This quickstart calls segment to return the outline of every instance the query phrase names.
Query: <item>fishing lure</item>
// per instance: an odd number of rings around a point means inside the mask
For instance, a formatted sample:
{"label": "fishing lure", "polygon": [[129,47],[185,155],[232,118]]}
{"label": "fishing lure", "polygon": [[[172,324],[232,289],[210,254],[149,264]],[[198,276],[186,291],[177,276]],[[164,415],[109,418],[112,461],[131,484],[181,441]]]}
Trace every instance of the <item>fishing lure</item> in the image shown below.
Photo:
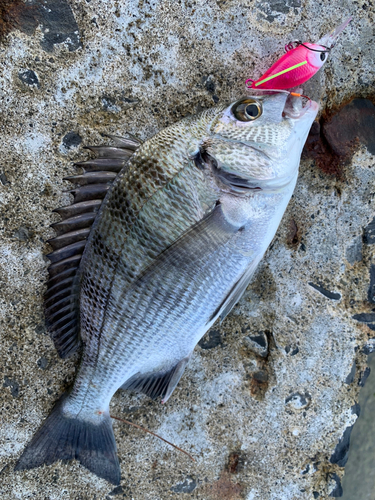
{"label": "fishing lure", "polygon": [[259,79],[255,81],[251,79],[246,80],[246,84],[247,88],[258,89],[278,89],[283,90],[299,86],[311,78],[323,65],[327,59],[329,53],[336,43],[338,37],[352,19],[351,16],[339,26],[331,32],[323,36],[316,44],[310,43],[303,43],[300,41],[289,42],[285,47],[286,53],[267,70]]}

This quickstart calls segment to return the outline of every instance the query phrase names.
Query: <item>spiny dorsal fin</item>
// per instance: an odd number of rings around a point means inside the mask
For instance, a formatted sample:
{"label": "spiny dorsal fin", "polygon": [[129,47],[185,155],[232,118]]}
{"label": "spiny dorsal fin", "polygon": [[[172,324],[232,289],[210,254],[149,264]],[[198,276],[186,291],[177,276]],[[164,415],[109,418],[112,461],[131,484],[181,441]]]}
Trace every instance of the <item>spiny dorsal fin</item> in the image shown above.
{"label": "spiny dorsal fin", "polygon": [[62,221],[51,225],[58,235],[49,241],[54,251],[47,255],[51,262],[45,297],[45,312],[47,328],[61,358],[66,358],[76,351],[80,344],[79,331],[79,277],[80,263],[91,228],[105,196],[112,182],[140,144],[132,135],[130,139],[114,136],[108,136],[113,140],[115,146],[94,146],[86,148],[96,153],[98,158],[91,159],[75,164],[84,169],[84,173],[68,177],[64,179],[81,186],[70,191],[74,197],[74,201],[72,205],[53,210],[61,215]]}

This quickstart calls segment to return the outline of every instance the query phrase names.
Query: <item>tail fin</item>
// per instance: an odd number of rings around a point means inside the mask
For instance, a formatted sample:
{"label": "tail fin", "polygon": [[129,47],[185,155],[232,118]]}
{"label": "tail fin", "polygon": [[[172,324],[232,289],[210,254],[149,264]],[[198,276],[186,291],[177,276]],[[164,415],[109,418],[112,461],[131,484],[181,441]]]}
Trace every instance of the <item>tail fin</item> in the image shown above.
{"label": "tail fin", "polygon": [[49,416],[28,445],[15,466],[15,470],[30,469],[45,464],[49,465],[58,460],[78,459],[83,466],[98,476],[116,485],[120,484],[120,469],[116,452],[116,444],[109,414],[103,416],[103,421],[99,424],[75,418],[67,418],[62,411],[62,405],[65,395],[57,403]]}

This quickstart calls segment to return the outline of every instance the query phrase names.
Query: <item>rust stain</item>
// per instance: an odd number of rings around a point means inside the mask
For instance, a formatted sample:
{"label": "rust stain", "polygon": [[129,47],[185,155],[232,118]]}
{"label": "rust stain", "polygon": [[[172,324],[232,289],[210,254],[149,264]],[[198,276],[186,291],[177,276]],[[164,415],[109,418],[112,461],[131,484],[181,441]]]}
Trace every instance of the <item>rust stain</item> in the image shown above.
{"label": "rust stain", "polygon": [[269,383],[269,377],[266,369],[261,369],[251,374],[250,383],[250,392],[253,397],[258,400],[263,400],[268,389]]}
{"label": "rust stain", "polygon": [[227,466],[229,473],[234,474],[236,474],[238,468],[240,457],[239,453],[235,452],[233,452],[229,455],[228,460],[228,466]]}
{"label": "rust stain", "polygon": [[301,237],[300,236],[300,231],[294,219],[291,219],[289,225],[286,242],[287,242],[288,247],[293,248],[291,249],[296,249],[299,245]]}
{"label": "rust stain", "polygon": [[223,471],[220,476],[218,480],[211,485],[207,487],[207,494],[214,500],[240,500],[244,497],[242,496],[243,488],[239,483],[234,483],[231,479],[230,473],[227,471]]}
{"label": "rust stain", "polygon": [[36,9],[35,5],[29,5],[25,4],[22,0],[0,0],[0,39],[15,29],[20,29],[20,25],[22,24],[22,20],[26,17],[33,18],[35,13]]}

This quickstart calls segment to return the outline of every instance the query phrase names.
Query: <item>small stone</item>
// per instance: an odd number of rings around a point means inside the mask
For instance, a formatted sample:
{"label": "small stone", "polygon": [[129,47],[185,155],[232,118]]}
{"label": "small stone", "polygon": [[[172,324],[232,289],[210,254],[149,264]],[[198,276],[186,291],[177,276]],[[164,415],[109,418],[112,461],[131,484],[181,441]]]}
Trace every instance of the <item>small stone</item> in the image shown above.
{"label": "small stone", "polygon": [[197,484],[195,478],[194,480],[191,476],[187,476],[186,480],[170,488],[171,491],[178,493],[190,493],[195,489]]}
{"label": "small stone", "polygon": [[31,70],[24,70],[26,71],[19,72],[18,76],[21,81],[27,85],[31,87],[33,87],[40,88],[40,84],[37,76],[35,72]]}
{"label": "small stone", "polygon": [[17,381],[13,380],[6,376],[4,376],[4,380],[3,387],[9,387],[10,389],[10,391],[13,397],[16,398],[19,396],[19,385]]}
{"label": "small stone", "polygon": [[198,345],[203,349],[211,349],[223,344],[222,343],[221,335],[219,330],[209,330],[203,337],[199,342]]}
{"label": "small stone", "polygon": [[29,240],[30,238],[30,232],[27,228],[23,227],[21,227],[14,231],[13,236],[21,241],[25,242]]}
{"label": "small stone", "polygon": [[363,353],[367,355],[368,355],[373,352],[375,352],[375,338],[370,338],[364,346],[362,350]]}
{"label": "small stone", "polygon": [[41,357],[37,362],[38,367],[44,370],[46,369],[48,365],[48,361],[47,358],[43,357]]}
{"label": "small stone", "polygon": [[303,394],[299,392],[296,392],[289,396],[285,399],[285,404],[292,408],[296,410],[301,410],[305,409],[309,406],[311,402],[311,398],[310,394],[306,392]]}
{"label": "small stone", "polygon": [[121,487],[123,486],[118,486],[112,490],[109,494],[109,496],[115,496],[120,494],[124,492],[123,488]]}
{"label": "small stone", "polygon": [[10,184],[8,180],[7,179],[6,175],[4,173],[0,173],[0,182],[4,185]]}
{"label": "small stone", "polygon": [[69,150],[70,149],[77,147],[82,143],[82,140],[80,136],[76,132],[72,131],[65,135],[62,141],[64,148]]}
{"label": "small stone", "polygon": [[256,354],[262,357],[266,357],[268,353],[268,340],[267,335],[263,332],[258,332],[258,334],[250,335],[244,338],[244,342],[247,347]]}
{"label": "small stone", "polygon": [[328,475],[328,485],[329,489],[330,497],[338,498],[342,496],[343,494],[343,490],[341,484],[341,480],[339,476],[335,473],[333,473]]}
{"label": "small stone", "polygon": [[332,300],[337,300],[341,299],[341,294],[339,293],[332,292],[328,290],[327,290],[321,286],[315,284],[311,282],[307,283],[313,288],[319,292],[326,297]]}

